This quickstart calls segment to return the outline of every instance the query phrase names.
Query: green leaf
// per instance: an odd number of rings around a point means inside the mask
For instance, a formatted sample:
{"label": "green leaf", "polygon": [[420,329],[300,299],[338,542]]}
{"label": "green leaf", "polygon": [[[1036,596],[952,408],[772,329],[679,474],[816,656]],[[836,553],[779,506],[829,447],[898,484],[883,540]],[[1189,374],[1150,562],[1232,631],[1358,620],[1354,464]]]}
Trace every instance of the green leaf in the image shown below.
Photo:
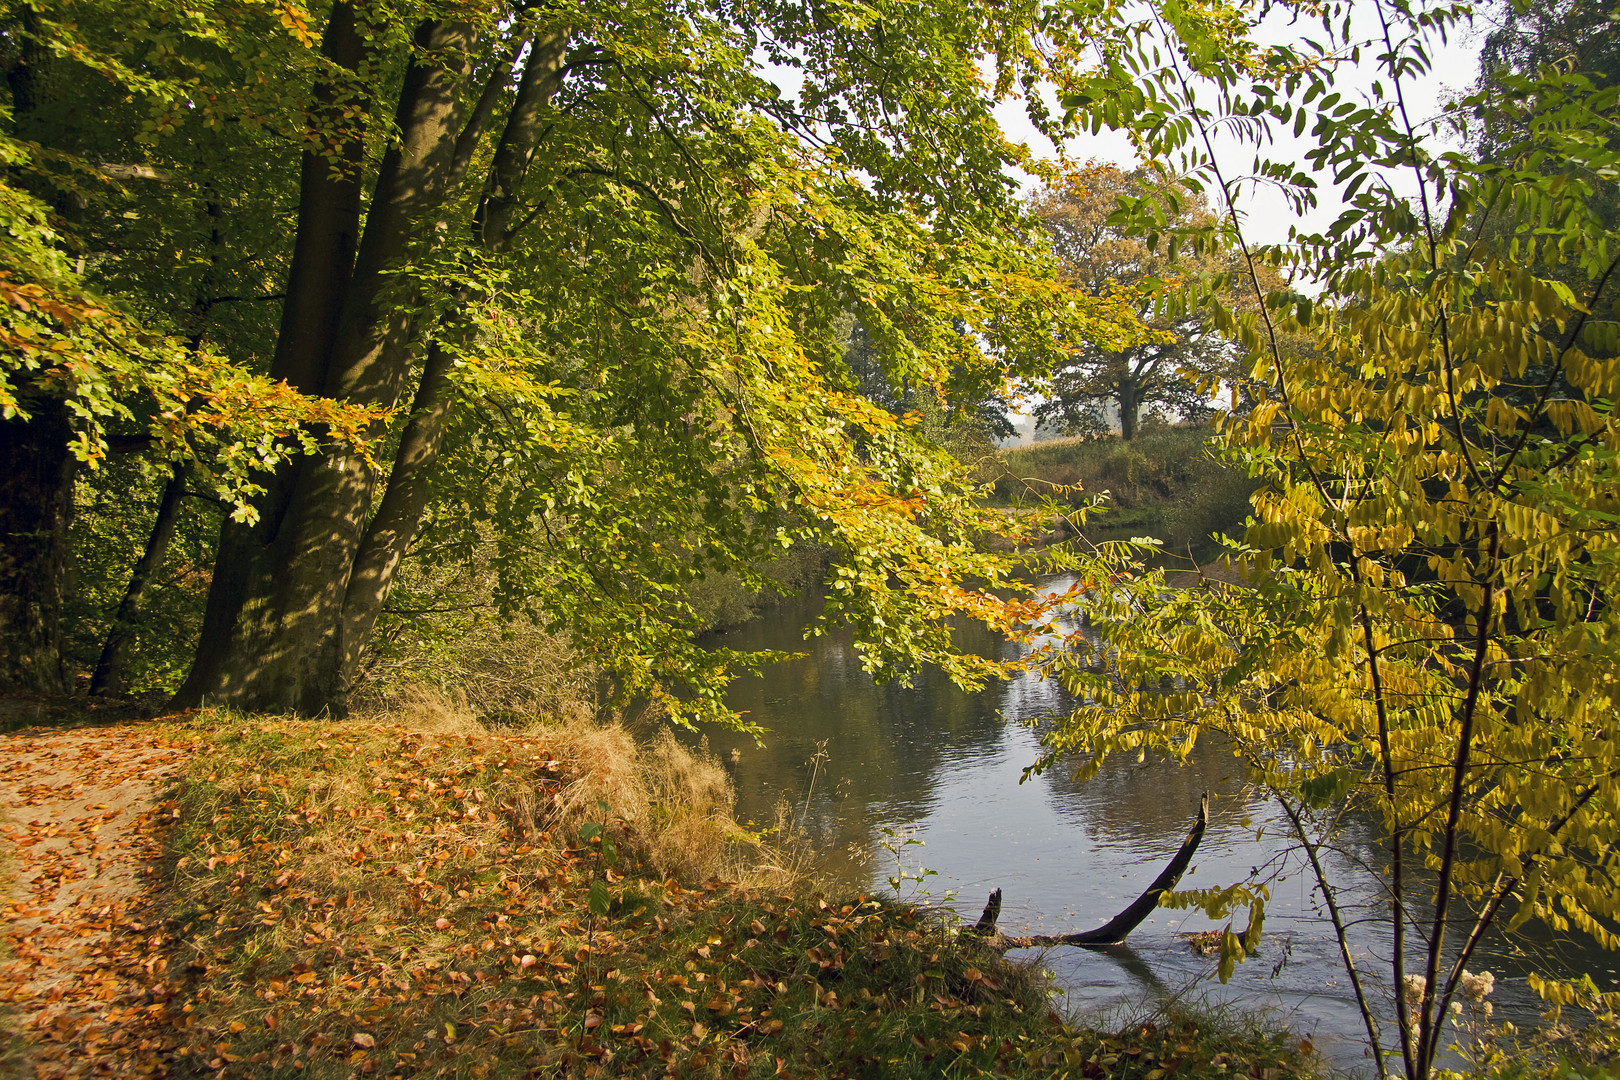
{"label": "green leaf", "polygon": [[588,892],[587,906],[592,915],[601,916],[607,915],[611,907],[612,899],[609,889],[604,882],[598,880],[592,882]]}

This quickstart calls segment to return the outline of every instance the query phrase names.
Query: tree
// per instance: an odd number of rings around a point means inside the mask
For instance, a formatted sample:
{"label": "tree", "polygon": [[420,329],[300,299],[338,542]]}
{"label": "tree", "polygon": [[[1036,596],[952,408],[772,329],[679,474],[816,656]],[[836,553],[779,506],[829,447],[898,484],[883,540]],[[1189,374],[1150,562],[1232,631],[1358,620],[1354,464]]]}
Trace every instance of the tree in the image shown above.
{"label": "tree", "polygon": [[951,450],[952,454],[970,466],[994,451],[995,441],[1011,436],[1015,430],[1009,416],[1013,408],[1006,387],[983,387],[969,394],[959,393],[954,402],[942,404],[934,387],[915,388],[902,380],[898,386],[891,385],[884,360],[876,353],[870,336],[861,324],[853,322],[842,358],[862,396],[900,417],[913,410],[923,416],[923,430],[931,440]]}
{"label": "tree", "polygon": [[[891,365],[890,378],[956,398],[1040,367],[1054,316],[1070,337],[1113,337],[1127,321],[1110,304],[1069,304],[1039,260],[1015,241],[1026,226],[1003,167],[1029,160],[1000,136],[990,110],[1014,85],[1060,66],[1031,37],[1040,5],[892,5],[855,13],[789,5],[363,5],[339,2],[322,11],[152,6],[121,18],[87,1],[56,21],[23,14],[7,27],[8,39],[51,59],[61,86],[92,56],[107,82],[77,81],[114,106],[36,128],[34,161],[53,161],[52,141],[88,162],[113,144],[136,175],[166,178],[138,190],[137,218],[188,266],[216,265],[217,230],[181,228],[212,191],[285,191],[295,216],[269,215],[268,238],[245,253],[274,304],[239,305],[241,325],[209,324],[223,351],[261,365],[272,383],[373,418],[366,428],[323,431],[315,454],[273,462],[244,513],[223,525],[195,664],[179,698],[254,708],[339,713],[402,559],[477,560],[496,569],[502,613],[528,613],[585,641],[633,690],[667,694],[676,711],[723,714],[719,691],[741,657],[693,645],[684,586],[702,574],[747,569],[799,537],[827,541],[837,557],[828,616],[857,626],[872,669],[886,674],[928,658],[969,680],[990,669],[952,650],[946,619],[964,611],[1003,624],[1020,613],[990,590],[1006,569],[973,549],[980,516],[962,471],[916,429],[849,391],[831,328],[853,312]],[[108,244],[91,267],[105,287],[176,322],[193,298],[144,253]],[[74,230],[88,237],[122,237],[120,205],[91,203]],[[790,101],[758,71],[758,57],[802,71],[802,92]],[[979,58],[994,58],[993,86],[979,81]]]}
{"label": "tree", "polygon": [[[1615,947],[1620,890],[1612,865],[1620,760],[1613,724],[1620,618],[1612,591],[1620,540],[1620,419],[1615,413],[1620,337],[1610,302],[1620,258],[1589,179],[1614,177],[1620,161],[1610,136],[1620,112],[1617,90],[1563,67],[1525,73],[1516,87],[1537,108],[1501,114],[1487,91],[1468,96],[1443,119],[1450,125],[1484,110],[1505,139],[1489,160],[1455,150],[1435,156],[1406,117],[1405,83],[1426,65],[1429,37],[1454,30],[1457,10],[1375,3],[1373,42],[1343,40],[1355,23],[1336,12],[1324,43],[1258,45],[1238,10],[1157,10],[1138,54],[1105,65],[1070,91],[1069,104],[1101,121],[1117,118],[1224,207],[1227,241],[1251,266],[1284,265],[1317,284],[1315,296],[1248,283],[1265,301],[1249,314],[1212,305],[1214,326],[1244,343],[1265,396],[1249,416],[1222,421],[1220,445],[1262,480],[1244,536],[1227,547],[1246,584],[1169,592],[1125,544],[1080,559],[1102,672],[1083,663],[1084,644],[1049,650],[1045,662],[1084,704],[1055,728],[1040,768],[1075,753],[1084,778],[1110,754],[1152,748],[1184,756],[1204,731],[1221,731],[1285,814],[1330,915],[1381,1076],[1393,1051],[1409,1078],[1431,1077],[1451,1006],[1474,980],[1466,970],[1484,937],[1538,919]],[[1257,172],[1309,208],[1327,182],[1346,202],[1330,228],[1266,249],[1242,234],[1233,205],[1245,180],[1229,175],[1211,132],[1229,126],[1263,146],[1282,125],[1312,131],[1314,175],[1263,159]],[[1348,810],[1371,814],[1387,835],[1381,905],[1395,943],[1383,981],[1354,952],[1348,899],[1322,863]],[[1383,96],[1359,104],[1334,87],[1327,57],[1360,45],[1378,57]],[[1216,915],[1265,901],[1264,882],[1241,882],[1182,895]],[[1243,939],[1226,933],[1222,972],[1245,955]],[[1554,1003],[1574,1000],[1569,984],[1532,981]],[[1306,336],[1314,348],[1289,352],[1277,342],[1288,331]],[[1154,230],[1164,214],[1139,206],[1136,228]],[[1492,217],[1500,220],[1500,242],[1480,240]]]}
{"label": "tree", "polygon": [[[1542,74],[1549,69],[1578,74],[1596,90],[1620,85],[1620,46],[1610,14],[1579,4],[1557,2],[1535,5],[1504,4],[1488,10],[1473,98],[1476,103],[1463,130],[1478,161],[1502,167],[1529,167],[1549,176],[1563,175],[1582,183],[1591,213],[1613,232],[1620,223],[1620,184],[1614,176],[1590,172],[1582,155],[1568,159],[1541,154],[1534,160],[1514,161],[1523,132],[1539,113],[1559,107],[1563,92],[1544,97]],[[1525,231],[1518,219],[1533,207],[1492,207],[1476,211],[1472,226],[1483,244],[1505,247]],[[1556,276],[1575,291],[1581,287],[1579,269],[1560,259],[1537,256],[1529,260],[1540,276]]]}
{"label": "tree", "polygon": [[[1157,333],[1119,349],[1092,341],[1074,341],[1054,372],[1050,397],[1035,410],[1040,423],[1074,434],[1109,430],[1103,407],[1113,405],[1124,440],[1135,437],[1142,413],[1184,419],[1207,419],[1212,413],[1211,384],[1232,379],[1238,370],[1235,346],[1213,329],[1202,307],[1177,294],[1188,281],[1202,281],[1225,269],[1213,255],[1178,248],[1178,237],[1213,224],[1214,218],[1200,195],[1156,179],[1147,170],[1125,171],[1111,165],[1092,163],[1038,194],[1032,207],[1050,240],[1067,286],[1088,297],[1118,297],[1135,304],[1142,319]],[[1147,196],[1170,205],[1163,239],[1133,234],[1117,217],[1122,205]]]}
{"label": "tree", "polygon": [[[377,415],[272,383],[253,362],[251,336],[237,333],[226,351],[213,333],[228,302],[253,300],[266,282],[252,247],[228,253],[222,237],[256,215],[228,211],[255,202],[255,186],[221,171],[210,185],[177,185],[171,172],[141,162],[147,143],[194,106],[194,69],[174,62],[174,43],[206,38],[216,61],[221,40],[241,44],[250,87],[288,69],[287,49],[244,45],[250,40],[276,41],[264,9],[231,9],[206,28],[188,11],[146,13],[164,26],[160,39],[123,39],[125,9],[84,3],[71,9],[21,6],[0,22],[0,58],[9,94],[0,142],[0,212],[6,224],[0,246],[0,439],[8,476],[0,503],[0,684],[34,690],[63,690],[60,612],[69,557],[66,540],[76,486],[98,473],[109,454],[136,452],[154,474],[186,468],[195,487],[240,516],[252,517],[258,470],[317,447],[317,430],[369,452],[358,437]],[[183,157],[227,161],[264,134],[262,109],[248,111],[262,122],[202,129],[173,147]],[[120,50],[94,47],[98,35],[117,38],[125,51],[150,54],[139,71],[124,64]],[[168,199],[142,199],[156,185]],[[259,235],[276,230],[269,220],[259,224]],[[208,100],[240,96],[224,89]]]}
{"label": "tree", "polygon": [[1612,86],[1620,77],[1620,39],[1615,34],[1611,13],[1593,5],[1558,0],[1533,6],[1501,2],[1483,17],[1488,26],[1482,44],[1475,90],[1483,99],[1474,146],[1481,160],[1500,161],[1519,140],[1525,108],[1535,109],[1534,97],[1526,97],[1522,92],[1534,86],[1543,70],[1552,67],[1581,73],[1599,87]]}

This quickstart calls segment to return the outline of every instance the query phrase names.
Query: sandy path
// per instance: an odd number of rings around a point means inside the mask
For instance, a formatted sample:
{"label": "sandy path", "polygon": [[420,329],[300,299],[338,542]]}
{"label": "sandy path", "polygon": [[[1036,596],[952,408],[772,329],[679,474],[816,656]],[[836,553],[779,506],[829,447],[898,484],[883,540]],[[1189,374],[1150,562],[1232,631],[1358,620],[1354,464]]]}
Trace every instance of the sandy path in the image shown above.
{"label": "sandy path", "polygon": [[0,962],[0,1008],[4,1008],[8,1049],[0,1060],[0,1073],[47,1078],[90,1076],[162,1076],[170,1043],[164,979],[165,942],[156,924],[146,883],[159,850],[155,835],[172,809],[156,804],[164,776],[179,765],[186,751],[154,725],[122,724],[117,726],[25,731],[0,737],[0,877],[10,881],[3,894],[5,946]]}

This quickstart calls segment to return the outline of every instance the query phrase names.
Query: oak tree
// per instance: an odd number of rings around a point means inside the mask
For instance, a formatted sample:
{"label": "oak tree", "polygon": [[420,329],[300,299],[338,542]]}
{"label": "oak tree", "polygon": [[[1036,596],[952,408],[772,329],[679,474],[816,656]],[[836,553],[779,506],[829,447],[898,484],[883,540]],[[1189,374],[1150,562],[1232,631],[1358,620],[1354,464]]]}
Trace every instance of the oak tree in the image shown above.
{"label": "oak tree", "polygon": [[[1070,434],[1106,432],[1112,426],[1107,411],[1113,410],[1123,440],[1134,439],[1144,413],[1164,419],[1202,421],[1213,415],[1212,387],[1241,378],[1238,348],[1215,328],[1202,306],[1186,293],[1233,266],[1231,259],[1181,242],[1196,230],[1213,228],[1215,219],[1202,196],[1141,169],[1129,172],[1112,165],[1093,163],[1069,173],[1037,195],[1032,208],[1048,237],[1066,286],[1087,297],[1113,297],[1135,306],[1140,318],[1157,333],[1117,348],[1092,340],[1073,341],[1054,369],[1048,397],[1034,411],[1041,425]],[[1146,197],[1167,208],[1164,232],[1152,236],[1135,234],[1120,216],[1122,208]]]}

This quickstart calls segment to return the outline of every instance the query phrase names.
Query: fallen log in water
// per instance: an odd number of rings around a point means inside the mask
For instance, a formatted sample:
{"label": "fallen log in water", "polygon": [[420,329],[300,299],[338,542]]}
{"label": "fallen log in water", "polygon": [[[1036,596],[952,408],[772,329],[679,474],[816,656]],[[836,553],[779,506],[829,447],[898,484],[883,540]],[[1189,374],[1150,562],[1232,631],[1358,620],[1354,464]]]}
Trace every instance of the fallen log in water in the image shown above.
{"label": "fallen log in water", "polygon": [[1195,853],[1207,826],[1208,799],[1207,792],[1201,799],[1197,819],[1180,849],[1146,891],[1106,924],[1094,930],[1061,935],[1009,936],[1001,933],[996,926],[1001,911],[1002,893],[1000,888],[993,891],[978,923],[964,933],[978,936],[986,947],[999,952],[1014,948],[1047,947],[1060,945],[1099,946],[1118,945],[1156,908],[1162,895],[1175,887]]}

